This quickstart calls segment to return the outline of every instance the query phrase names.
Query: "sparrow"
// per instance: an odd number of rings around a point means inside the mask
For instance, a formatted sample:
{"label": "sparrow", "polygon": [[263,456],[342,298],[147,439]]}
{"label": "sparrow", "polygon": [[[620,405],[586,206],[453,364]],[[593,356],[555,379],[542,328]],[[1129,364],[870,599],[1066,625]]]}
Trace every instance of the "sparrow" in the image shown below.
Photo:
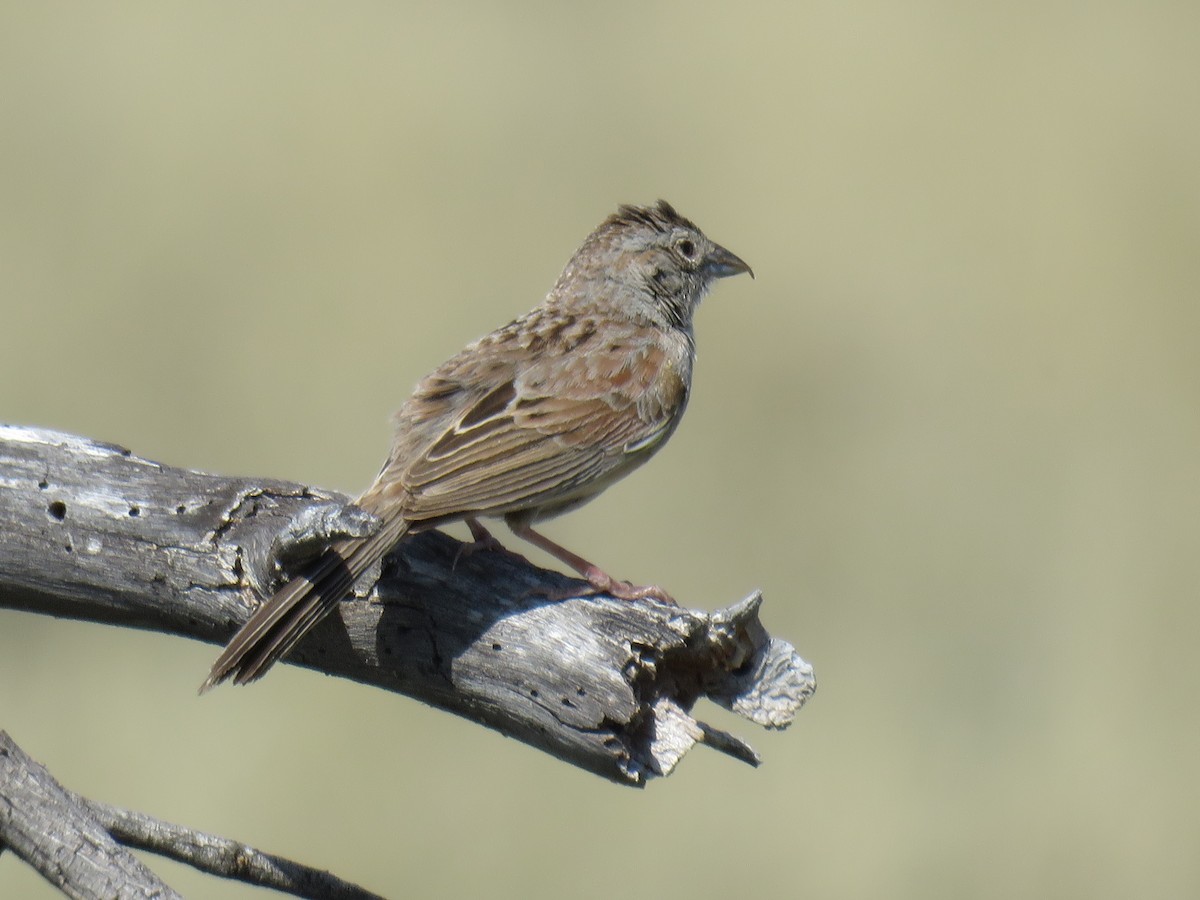
{"label": "sparrow", "polygon": [[468,523],[477,547],[497,545],[480,518],[503,518],[514,534],[558,558],[586,579],[594,592],[629,600],[652,597],[671,602],[661,587],[637,587],[617,579],[536,531],[533,525],[578,507],[650,459],[675,432],[689,401],[695,352],[693,321],[697,306],[716,280],[752,270],[743,260],[711,239],[662,199],[654,206],[623,205],[590,234],[571,258],[542,303],[523,316],[472,343],[420,381],[395,417],[395,438],[381,472],[355,504],[378,518],[380,525],[371,536],[336,541],[301,574],[284,584],[236,633],[216,661],[202,691],[228,679],[244,684],[260,677],[348,595],[357,579],[406,535],[456,521]]}

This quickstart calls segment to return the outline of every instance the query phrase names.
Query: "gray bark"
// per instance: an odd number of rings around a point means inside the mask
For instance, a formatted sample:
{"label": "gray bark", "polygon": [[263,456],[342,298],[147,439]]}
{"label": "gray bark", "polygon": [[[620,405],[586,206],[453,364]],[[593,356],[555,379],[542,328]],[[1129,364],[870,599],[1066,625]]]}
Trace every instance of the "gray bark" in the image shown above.
{"label": "gray bark", "polygon": [[[785,728],[816,687],[811,667],[787,643],[768,635],[757,617],[762,600],[758,592],[713,614],[648,601],[630,602],[595,595],[548,603],[582,584],[501,550],[461,554],[462,544],[433,530],[403,541],[384,563],[381,578],[347,601],[300,644],[286,661],[401,693],[467,717],[607,778],[633,786],[669,772],[697,742],[756,765],[759,757],[745,742],[695,720],[690,710],[704,696],[765,728]],[[297,484],[265,479],[222,477],[145,461],[119,447],[40,429],[0,426],[0,606],[148,629],[219,644],[225,642],[284,574],[280,568],[339,536],[364,533],[373,523],[342,496]]]}
{"label": "gray bark", "polygon": [[336,900],[380,900],[376,895],[326,873],[262,852],[241,843],[177,826],[137,813],[82,798],[60,785],[43,766],[29,758],[5,731],[0,731],[0,853],[8,847],[66,895],[79,898],[172,898],[181,897],[121,845],[154,852],[191,865],[212,874],[290,893],[296,896]]}
{"label": "gray bark", "polygon": [[77,800],[62,789],[46,770],[27,756],[0,730],[0,848],[8,847],[69,897],[170,898],[180,897],[131,854],[117,843]]}

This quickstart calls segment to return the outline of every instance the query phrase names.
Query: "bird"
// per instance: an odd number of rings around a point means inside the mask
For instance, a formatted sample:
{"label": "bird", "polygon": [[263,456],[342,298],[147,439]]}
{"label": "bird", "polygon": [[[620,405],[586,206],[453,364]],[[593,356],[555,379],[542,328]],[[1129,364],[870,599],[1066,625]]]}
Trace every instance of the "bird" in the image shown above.
{"label": "bird", "polygon": [[357,579],[406,535],[456,521],[466,521],[477,548],[499,545],[479,519],[502,518],[514,534],[549,553],[585,578],[593,591],[622,599],[671,599],[660,587],[637,587],[617,579],[533,529],[534,524],[577,508],[651,458],[674,433],[689,402],[695,353],[693,318],[698,305],[717,279],[753,271],[741,258],[713,241],[665,200],[649,206],[622,205],[588,236],[567,263],[543,302],[521,317],[470,344],[421,380],[395,416],[395,435],[386,461],[372,485],[354,502],[380,521],[370,536],[338,540],[260,606],[230,640],[214,664],[201,693],[228,679],[239,685],[259,679],[349,594]]}

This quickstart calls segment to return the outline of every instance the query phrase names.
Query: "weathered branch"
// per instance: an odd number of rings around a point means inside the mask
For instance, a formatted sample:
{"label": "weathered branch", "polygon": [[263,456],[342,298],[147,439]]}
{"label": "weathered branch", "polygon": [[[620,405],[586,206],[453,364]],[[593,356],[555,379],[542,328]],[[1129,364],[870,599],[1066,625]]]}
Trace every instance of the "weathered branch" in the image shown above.
{"label": "weathered branch", "polygon": [[180,897],[121,845],[146,850],[183,862],[208,873],[304,897],[331,900],[378,900],[378,896],[327,873],[260,851],[246,845],[80,797],[59,784],[45,768],[27,756],[5,731],[0,730],[0,850],[7,846],[55,886],[71,897],[138,897],[169,898]]}
{"label": "weathered branch", "polygon": [[10,848],[52,884],[71,897],[119,897],[176,898],[181,896],[173,891],[128,851],[118,845],[95,819],[39,765],[24,754],[4,732],[0,731],[0,843]]}
{"label": "weathered branch", "polygon": [[[613,780],[640,786],[651,776],[667,774],[696,742],[755,764],[759,758],[745,742],[694,720],[691,707],[705,696],[764,727],[785,728],[815,688],[812,670],[787,643],[769,636],[757,619],[762,596],[757,593],[713,615],[649,601],[629,602],[594,596],[554,603],[544,600],[581,583],[501,551],[460,555],[462,544],[439,532],[425,532],[403,542],[385,561],[381,578],[365,597],[348,600],[298,647],[288,661],[411,696],[470,718]],[[341,535],[363,533],[372,523],[338,495],[275,480],[229,478],[172,468],[135,457],[121,448],[55,432],[0,425],[0,606],[155,630],[221,644],[227,640],[280,575],[277,564]]]}

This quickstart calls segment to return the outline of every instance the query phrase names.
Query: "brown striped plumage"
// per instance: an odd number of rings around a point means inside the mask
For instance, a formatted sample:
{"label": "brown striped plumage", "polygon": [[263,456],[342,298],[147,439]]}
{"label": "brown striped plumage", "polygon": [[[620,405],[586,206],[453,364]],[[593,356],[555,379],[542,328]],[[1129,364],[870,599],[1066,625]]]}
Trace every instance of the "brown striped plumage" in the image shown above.
{"label": "brown striped plumage", "polygon": [[532,524],[582,504],[647,460],[671,436],[687,405],[694,355],[692,321],[695,308],[714,279],[751,270],[742,260],[705,237],[696,226],[662,200],[655,207],[623,207],[592,233],[571,259],[544,302],[524,316],[473,343],[421,381],[396,416],[396,433],[390,455],[376,480],[356,503],[383,520],[377,535],[335,543],[304,574],[285,585],[258,610],[230,642],[214,666],[204,690],[230,677],[239,684],[258,678],[346,596],[357,579],[406,533],[455,520],[467,520],[477,535],[486,534],[476,519],[502,516],[515,532],[577,569],[595,588],[619,597],[666,596],[659,588],[636,588],[618,581],[531,529]]}

